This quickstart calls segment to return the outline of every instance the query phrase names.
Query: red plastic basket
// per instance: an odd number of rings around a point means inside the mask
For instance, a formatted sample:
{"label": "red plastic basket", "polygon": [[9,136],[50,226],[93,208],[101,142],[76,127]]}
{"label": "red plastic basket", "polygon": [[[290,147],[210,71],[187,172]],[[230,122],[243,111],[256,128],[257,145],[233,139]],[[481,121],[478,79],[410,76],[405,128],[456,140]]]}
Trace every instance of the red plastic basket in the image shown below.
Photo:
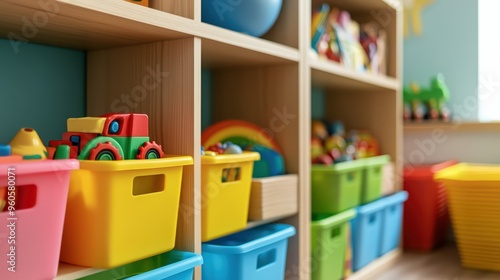
{"label": "red plastic basket", "polygon": [[404,205],[403,236],[403,245],[405,249],[424,251],[429,251],[446,243],[446,238],[449,225],[449,220],[446,191],[443,185],[434,181],[433,177],[436,172],[457,163],[454,159],[437,164],[415,166],[406,166],[404,169],[404,188],[410,196]]}

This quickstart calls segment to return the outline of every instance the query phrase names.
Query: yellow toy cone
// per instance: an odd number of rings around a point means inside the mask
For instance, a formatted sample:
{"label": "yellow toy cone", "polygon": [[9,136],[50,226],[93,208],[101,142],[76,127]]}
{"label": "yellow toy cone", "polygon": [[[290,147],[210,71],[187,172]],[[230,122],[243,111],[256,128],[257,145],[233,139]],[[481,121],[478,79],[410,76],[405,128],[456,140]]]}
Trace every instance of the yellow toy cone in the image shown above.
{"label": "yellow toy cone", "polygon": [[22,155],[24,159],[46,159],[47,151],[41,140],[39,136],[35,130],[31,128],[22,128],[13,138],[10,143],[13,155]]}

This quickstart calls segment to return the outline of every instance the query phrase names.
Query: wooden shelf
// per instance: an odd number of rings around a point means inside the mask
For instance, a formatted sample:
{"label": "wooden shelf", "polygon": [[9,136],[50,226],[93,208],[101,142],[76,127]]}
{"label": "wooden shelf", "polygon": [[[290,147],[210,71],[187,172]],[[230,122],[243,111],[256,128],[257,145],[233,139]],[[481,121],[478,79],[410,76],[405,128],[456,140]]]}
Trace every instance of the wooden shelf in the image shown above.
{"label": "wooden shelf", "polygon": [[368,1],[364,0],[337,0],[333,1],[327,0],[312,0],[313,8],[318,7],[323,3],[330,3],[330,4],[348,11],[352,12],[369,11],[373,11],[374,14],[382,11],[393,12],[394,9],[398,9],[402,6],[399,4],[400,0],[372,0]]}
{"label": "wooden shelf", "polygon": [[[245,35],[201,22],[201,0],[149,0],[154,8],[145,7],[121,0],[2,0],[0,4],[0,38],[14,39],[20,49],[24,42],[45,44],[86,51],[86,99],[87,115],[93,116],[112,111],[123,110],[149,114],[151,137],[172,153],[193,156],[194,165],[186,168],[183,174],[176,242],[176,249],[201,253],[201,168],[199,150],[201,139],[201,67],[212,69],[212,99],[218,101],[210,104],[214,122],[229,119],[242,119],[256,124],[272,133],[272,137],[282,149],[287,171],[299,175],[297,213],[265,220],[249,222],[246,228],[279,221],[294,225],[298,233],[288,241],[287,270],[299,273],[288,277],[294,279],[309,280],[310,233],[310,149],[311,85],[324,87],[326,91],[325,106],[331,110],[325,114],[327,118],[344,120],[346,127],[368,128],[383,144],[381,149],[395,159],[395,166],[402,166],[398,161],[402,154],[401,87],[400,76],[402,17],[398,0],[292,0],[284,1],[280,16],[270,31],[261,38]],[[390,15],[390,23],[384,27],[388,35],[387,76],[378,76],[347,69],[338,64],[309,56],[311,9],[321,2],[327,2],[352,13],[354,19],[364,23]],[[60,263],[57,280],[74,279],[95,273],[102,270]],[[398,250],[381,258],[354,275],[350,279],[367,279],[371,273],[388,265],[401,254]],[[30,22],[38,20],[36,28],[27,28],[25,18]],[[195,280],[201,279],[200,268],[195,268]],[[349,90],[349,95],[336,90]]]}
{"label": "wooden shelf", "polygon": [[441,129],[446,131],[469,132],[476,132],[474,131],[483,132],[496,132],[500,131],[500,122],[449,122],[427,121],[420,122],[404,122],[404,132],[420,132],[431,131],[435,129]]}
{"label": "wooden shelf", "polygon": [[200,22],[202,36],[202,66],[208,68],[232,67],[246,65],[262,65],[286,63],[299,62],[299,50],[270,41],[239,33]]}
{"label": "wooden shelf", "polygon": [[97,273],[104,270],[104,269],[89,268],[87,267],[78,266],[66,263],[60,262],[59,265],[58,273],[55,279],[53,280],[72,280],[80,278]]}
{"label": "wooden shelf", "polygon": [[[298,50],[281,44],[235,32],[161,11],[122,1],[114,0],[58,0],[47,2],[53,4],[49,8],[40,6],[38,2],[27,0],[14,1],[8,0],[0,2],[0,36],[8,39],[14,36],[24,37],[31,42],[47,44],[76,49],[93,50],[147,43],[195,36],[203,38],[202,47],[204,63],[210,66],[217,66],[273,64],[287,62],[297,62],[299,58]],[[36,14],[45,15],[48,20],[32,35],[23,33],[23,16],[30,19]],[[51,13],[54,9],[58,13]]]}
{"label": "wooden shelf", "polygon": [[311,72],[311,77],[313,85],[328,88],[343,90],[398,90],[401,86],[400,82],[395,78],[384,76],[378,76],[368,73],[363,73],[343,67],[343,66],[334,62],[323,60],[311,56],[310,60]]}
{"label": "wooden shelf", "polygon": [[246,229],[254,228],[255,227],[266,224],[276,222],[280,220],[288,218],[294,216],[295,214],[291,215],[286,215],[268,219],[256,221],[249,221],[247,224]]}
{"label": "wooden shelf", "polygon": [[[110,0],[64,0],[42,1],[20,0],[6,0],[0,2],[0,36],[7,38],[13,34],[22,36],[30,42],[34,42],[71,48],[89,50],[131,45],[156,41],[188,37],[197,32],[197,22],[189,19],[124,1]],[[37,29],[31,34],[23,31],[23,24],[22,17],[26,17],[31,23],[36,14],[41,18],[45,17],[48,21],[39,23]],[[51,3],[51,7],[43,7],[39,3]]]}

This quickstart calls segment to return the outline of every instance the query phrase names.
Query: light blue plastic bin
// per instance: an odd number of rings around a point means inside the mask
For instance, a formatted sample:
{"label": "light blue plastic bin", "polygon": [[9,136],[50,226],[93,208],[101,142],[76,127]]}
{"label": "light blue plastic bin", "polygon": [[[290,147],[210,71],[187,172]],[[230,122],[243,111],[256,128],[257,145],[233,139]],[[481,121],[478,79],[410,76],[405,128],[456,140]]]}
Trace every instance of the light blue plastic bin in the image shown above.
{"label": "light blue plastic bin", "polygon": [[288,238],[296,234],[294,226],[283,224],[268,224],[243,231],[207,242],[202,244],[202,254],[204,262],[202,269],[202,276],[203,280],[270,280],[284,279],[286,261]]}
{"label": "light blue plastic bin", "polygon": [[352,230],[353,260],[352,258],[353,271],[357,271],[369,264],[379,256],[380,248],[380,243],[382,235],[382,222],[385,203],[383,200],[378,200],[356,208],[357,215],[355,219],[351,220]]}
{"label": "light blue plastic bin", "polygon": [[383,212],[382,233],[382,240],[380,248],[379,257],[397,248],[400,241],[401,235],[402,226],[403,210],[403,206],[404,202],[408,199],[408,193],[404,190],[393,195],[383,198],[382,200],[385,204]]}
{"label": "light blue plastic bin", "polygon": [[178,251],[174,250],[128,264],[111,269],[106,270],[78,279],[83,280],[116,280],[120,279],[139,280],[192,280],[194,268],[202,264],[203,262],[202,256],[194,253]]}

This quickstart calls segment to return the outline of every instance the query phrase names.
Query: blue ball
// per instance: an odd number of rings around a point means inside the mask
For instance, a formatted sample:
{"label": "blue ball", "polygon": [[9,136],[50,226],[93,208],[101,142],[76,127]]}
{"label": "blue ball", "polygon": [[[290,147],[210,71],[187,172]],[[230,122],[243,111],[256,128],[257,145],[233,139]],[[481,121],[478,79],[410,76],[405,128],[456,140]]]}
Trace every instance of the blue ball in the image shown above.
{"label": "blue ball", "polygon": [[245,33],[254,36],[259,37],[265,34],[273,25],[277,19],[281,9],[282,4],[282,0],[202,0],[202,21],[211,24],[238,32]]}
{"label": "blue ball", "polygon": [[240,154],[242,153],[242,149],[238,145],[230,144],[232,145],[228,145],[224,152],[224,154]]}

